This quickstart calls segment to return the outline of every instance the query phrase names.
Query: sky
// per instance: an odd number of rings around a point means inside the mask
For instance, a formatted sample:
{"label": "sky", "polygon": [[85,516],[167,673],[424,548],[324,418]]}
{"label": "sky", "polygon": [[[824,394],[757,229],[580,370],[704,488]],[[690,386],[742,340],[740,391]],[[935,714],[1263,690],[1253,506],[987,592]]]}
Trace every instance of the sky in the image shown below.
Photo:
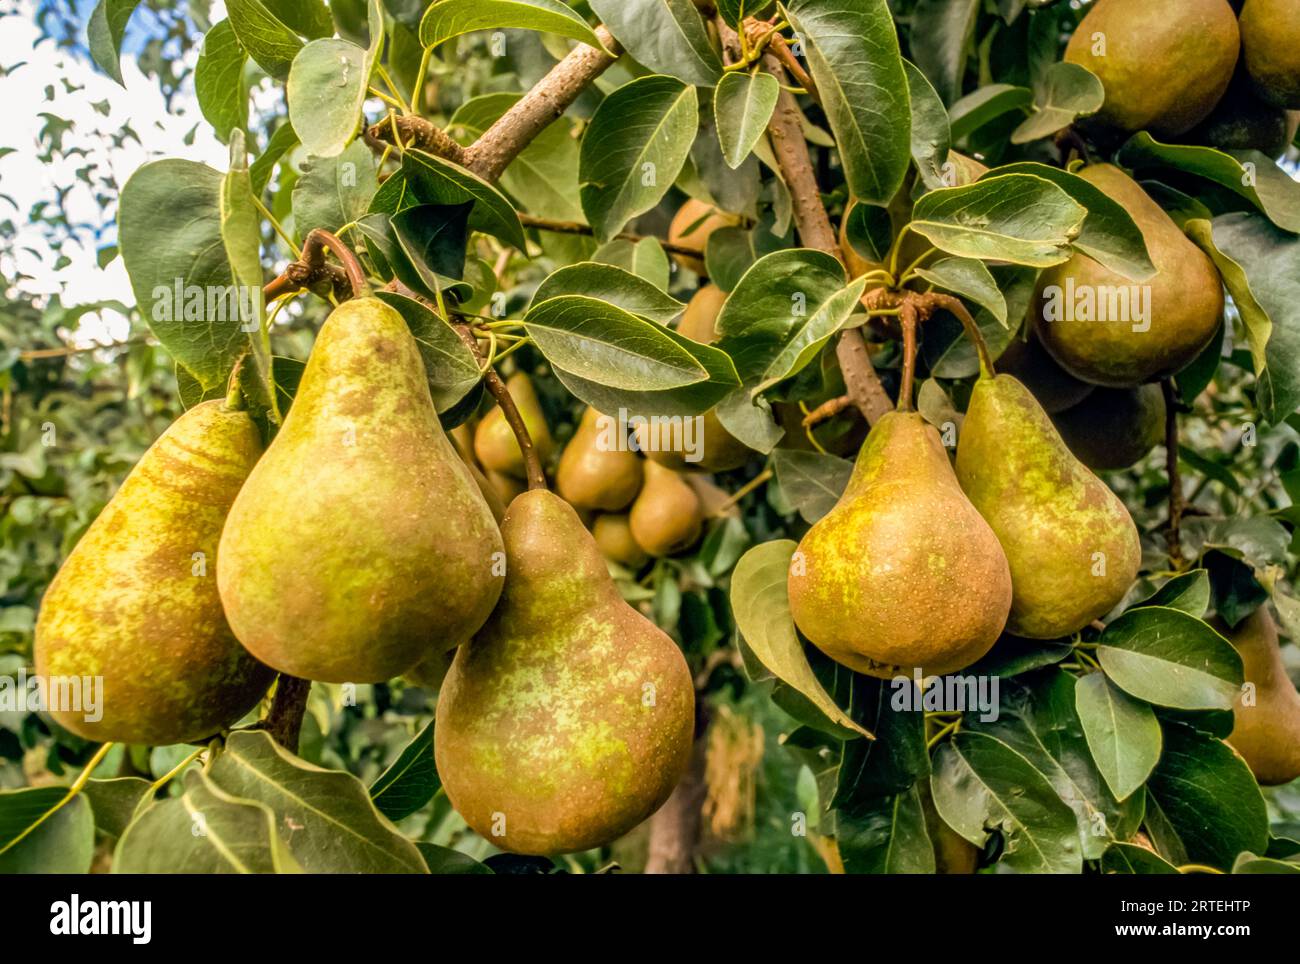
{"label": "sky", "polygon": [[[34,22],[35,0],[4,0],[1,9],[18,11],[17,15],[0,18],[0,64],[9,69],[0,78],[0,98],[5,122],[0,127],[0,146],[17,149],[0,158],[0,193],[16,200],[17,211],[0,197],[0,218],[12,218],[20,227],[20,247],[29,246],[44,254],[43,258],[19,251],[17,267],[34,278],[23,280],[21,288],[38,296],[61,293],[65,306],[110,299],[134,304],[127,275],[120,257],[101,270],[97,263],[97,248],[116,239],[111,210],[102,216],[89,188],[75,180],[75,171],[89,160],[113,171],[119,184],[124,184],[134,170],[154,157],[165,156],[199,160],[223,171],[228,165],[226,148],[216,141],[197,109],[191,85],[174,104],[181,114],[169,114],[156,83],[140,73],[129,53],[121,59],[125,90],[90,63],[48,41],[41,42]],[[33,203],[54,197],[53,184],[78,184],[66,200],[71,219],[100,226],[104,232],[98,240],[91,232],[63,249],[73,264],[55,272],[55,259],[38,231],[21,231]],[[81,144],[91,153],[89,159],[72,158],[47,166],[37,158],[44,111],[55,114],[75,124],[64,145]],[[80,345],[126,338],[128,321],[115,312],[106,311],[99,317],[87,317],[75,338]],[[148,150],[129,138],[120,150],[101,142],[95,133],[116,131],[127,123],[149,144]],[[0,270],[7,279],[14,275],[14,264],[2,264]],[[98,113],[92,104],[108,103],[108,116]],[[213,9],[213,21],[225,16],[220,2]],[[191,146],[183,139],[199,123]],[[55,99],[46,101],[46,86],[54,86]],[[63,80],[83,90],[67,93]]]}

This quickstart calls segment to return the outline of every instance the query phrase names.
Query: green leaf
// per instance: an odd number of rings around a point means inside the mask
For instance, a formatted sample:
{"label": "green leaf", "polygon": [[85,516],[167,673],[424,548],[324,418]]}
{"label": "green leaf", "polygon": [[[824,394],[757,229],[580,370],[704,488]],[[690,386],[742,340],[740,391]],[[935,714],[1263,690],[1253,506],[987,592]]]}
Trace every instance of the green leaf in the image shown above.
{"label": "green leaf", "polygon": [[264,0],[269,12],[295,32],[308,38],[315,39],[332,36],[335,31],[335,26],[329,9],[323,0]]}
{"label": "green leaf", "polygon": [[778,448],[772,452],[772,464],[784,497],[807,523],[815,523],[834,507],[847,484],[853,471],[853,463],[829,454]]}
{"label": "green leaf", "polygon": [[1239,854],[1232,868],[1232,874],[1300,874],[1300,864],[1267,857],[1261,857],[1249,852]]}
{"label": "green leaf", "polygon": [[591,261],[615,266],[647,281],[663,292],[667,292],[670,285],[671,271],[668,256],[657,238],[647,237],[635,242],[628,239],[616,239],[601,246],[591,255]]}
{"label": "green leaf", "polygon": [[403,750],[396,761],[383,772],[370,787],[370,795],[377,808],[390,820],[397,821],[417,811],[430,801],[442,785],[435,765],[433,747],[434,721],[431,720]]}
{"label": "green leaf", "polygon": [[846,874],[935,874],[935,854],[925,823],[925,817],[918,786],[914,785],[906,791],[893,796],[876,798],[871,809],[850,817],[838,814],[836,838]]}
{"label": "green leaf", "polygon": [[961,142],[976,130],[1007,113],[1030,110],[1033,103],[1033,92],[1025,87],[1002,84],[990,84],[981,87],[957,101],[950,109],[951,135],[954,142]]}
{"label": "green leaf", "polygon": [[1203,863],[1225,869],[1230,868],[1241,852],[1263,853],[1268,843],[1268,817],[1263,797],[1246,763],[1226,744],[1181,723],[1164,726],[1164,750],[1160,762],[1147,783],[1147,823],[1160,854],[1175,864]]}
{"label": "green leaf", "polygon": [[141,0],[99,0],[91,14],[87,27],[88,48],[92,59],[100,68],[120,85],[124,86],[119,62],[122,43],[127,23]]}
{"label": "green leaf", "polygon": [[730,598],[738,629],[750,651],[766,669],[810,701],[833,723],[871,738],[870,733],[837,706],[812,671],[798,637],[790,610],[787,587],[789,565],[797,545],[793,540],[776,540],[755,546],[742,557],[732,574]]}
{"label": "green leaf", "polygon": [[289,754],[262,731],[236,731],[230,735],[224,751],[218,755],[208,771],[212,782],[229,794],[265,804],[274,812],[277,825],[293,831],[286,841],[294,858],[308,873],[423,873],[426,867],[419,853],[373,805],[363,784],[349,773],[318,768]]}
{"label": "green leaf", "polygon": [[932,244],[953,255],[1004,261],[1035,267],[1047,267],[1067,261],[1071,253],[1070,242],[1078,235],[1088,211],[1054,183],[1030,174],[990,175],[970,185],[932,190],[915,204],[910,228],[928,238]]}
{"label": "green leaf", "polygon": [[336,157],[310,157],[301,164],[301,173],[293,187],[294,232],[301,241],[312,229],[321,228],[335,233],[344,225],[358,220],[365,215],[378,188],[375,158],[363,142],[355,141]]}
{"label": "green leaf", "polygon": [[1240,657],[1230,643],[1200,619],[1172,608],[1154,606],[1129,610],[1108,625],[1099,642],[1097,656],[1108,677],[1130,695],[1157,705],[1181,709],[1231,709],[1244,679]]}
{"label": "green leaf", "polygon": [[924,185],[928,188],[947,186],[944,176],[944,169],[951,147],[950,121],[942,100],[923,73],[909,61],[904,61],[911,105],[911,154]]}
{"label": "green leaf", "polygon": [[929,752],[926,745],[925,714],[920,692],[909,678],[883,680],[851,672],[843,673],[836,670],[836,681],[847,680],[848,686],[828,687],[837,705],[845,709],[853,719],[876,736],[875,740],[851,740],[843,746],[832,808],[851,817],[873,810],[879,798],[905,792],[929,775]]}
{"label": "green leaf", "polygon": [[94,851],[94,820],[89,802],[79,794],[18,841],[20,836],[63,801],[67,794],[67,788],[51,786],[0,791],[0,874],[83,874],[89,872]]}
{"label": "green leaf", "polygon": [[1106,96],[1101,81],[1084,66],[1067,62],[1059,62],[1052,65],[1047,71],[1032,114],[1011,134],[1012,144],[1022,144],[1050,136],[1071,125],[1078,117],[1092,114],[1101,108]]}
{"label": "green leaf", "polygon": [[151,789],[150,781],[137,777],[122,777],[107,779],[92,779],[87,782],[82,792],[91,805],[96,830],[112,838],[119,838],[131,821],[139,806]]}
{"label": "green leaf", "polygon": [[145,164],[134,173],[123,189],[119,204],[119,243],[139,309],[152,331],[173,358],[193,375],[205,391],[223,384],[236,358],[246,347],[246,334],[241,330],[237,310],[230,310],[232,299],[211,297],[217,294],[234,292],[234,281],[221,236],[221,195],[223,176],[206,165],[179,159],[166,159]]}
{"label": "green leaf", "polygon": [[785,7],[796,31],[837,145],[851,194],[862,202],[887,204],[900,187],[910,162],[911,120],[907,81],[893,19],[885,0],[794,0]]}
{"label": "green leaf", "polygon": [[1207,570],[1202,568],[1173,576],[1153,594],[1141,603],[1141,607],[1160,606],[1179,610],[1201,619],[1208,609],[1211,601],[1211,588]]}
{"label": "green leaf", "polygon": [[608,241],[622,230],[630,219],[651,209],[662,199],[684,166],[700,122],[696,89],[671,77],[651,74],[624,85],[603,100],[588,125],[580,150],[579,173],[581,204],[600,241]]}
{"label": "green leaf", "polygon": [[579,41],[600,50],[604,49],[594,32],[582,18],[565,4],[554,0],[442,0],[429,6],[420,24],[420,41],[426,47],[435,47],[452,38],[475,31],[513,28],[547,32]]}
{"label": "green leaf", "polygon": [[403,315],[418,345],[424,363],[435,408],[440,414],[449,411],[481,381],[482,374],[475,359],[465,344],[446,322],[426,306],[411,298],[391,292],[379,291],[375,295]]}
{"label": "green leaf", "polygon": [[248,88],[243,76],[247,56],[240,45],[228,20],[222,20],[212,27],[204,37],[202,49],[195,68],[195,94],[204,117],[211,124],[218,139],[223,142],[228,142],[232,129],[246,128],[248,109]]}
{"label": "green leaf", "polygon": [[980,6],[979,0],[918,0],[912,15],[912,36],[926,38],[924,43],[914,45],[913,56],[946,102],[951,102],[960,94],[965,67]]}
{"label": "green leaf", "polygon": [[703,21],[692,0],[591,0],[592,11],[634,59],[656,73],[670,75],[692,85],[713,86],[722,75],[722,64],[711,43]]}
{"label": "green leaf", "polygon": [[288,77],[293,60],[303,45],[301,39],[258,0],[226,0],[227,15],[241,46],[256,63],[275,79],[283,81]]}
{"label": "green leaf", "polygon": [[298,145],[297,135],[290,123],[284,121],[275,130],[262,153],[256,158],[250,167],[250,171],[254,193],[260,197],[269,183],[275,166],[283,156]]}
{"label": "green leaf", "polygon": [[919,276],[932,285],[986,309],[1004,328],[1009,326],[1006,300],[990,270],[979,260],[968,258],[944,258],[924,268],[918,269]]}
{"label": "green leaf", "polygon": [[1178,874],[1178,869],[1147,848],[1136,844],[1117,842],[1112,843],[1102,858],[1101,865],[1102,872],[1108,874]]}
{"label": "green leaf", "polygon": [[1059,798],[1051,783],[1026,759],[1002,741],[983,733],[964,731],[939,747],[932,760],[931,790],[939,816],[960,835],[976,846],[983,847],[992,831],[1000,831],[1005,842],[1001,863],[1020,873],[1080,873],[1082,865],[1075,813]]}
{"label": "green leaf", "polygon": [[424,842],[417,842],[416,846],[424,860],[431,874],[440,875],[463,874],[493,874],[491,868],[458,851]]}
{"label": "green leaf", "polygon": [[303,146],[311,154],[322,157],[333,157],[341,153],[353,139],[361,121],[362,107],[366,98],[370,68],[367,51],[347,40],[330,38],[311,41],[299,51],[293,60],[286,85],[289,119]]}
{"label": "green leaf", "polygon": [[780,94],[780,83],[769,73],[750,74],[733,72],[725,75],[717,85],[713,99],[716,128],[723,156],[728,166],[733,169],[739,168],[750,154],[766,129]]}
{"label": "green leaf", "polygon": [[1094,672],[1082,678],[1076,688],[1076,707],[1092,755],[1112,794],[1119,800],[1125,800],[1145,782],[1161,754],[1161,730],[1155,715],[1149,705],[1134,700],[1108,680],[1104,673]]}
{"label": "green leaf", "polygon": [[685,306],[649,281],[617,266],[595,262],[580,262],[559,269],[547,277],[538,287],[532,298],[533,306],[560,295],[582,295],[609,303],[625,311],[665,326],[680,316]]}
{"label": "green leaf", "polygon": [[466,169],[440,157],[417,150],[409,150],[403,153],[402,171],[410,187],[425,204],[453,205],[474,201],[469,221],[469,228],[489,234],[507,244],[522,250],[526,249],[526,240],[516,211],[507,198],[493,186]]}

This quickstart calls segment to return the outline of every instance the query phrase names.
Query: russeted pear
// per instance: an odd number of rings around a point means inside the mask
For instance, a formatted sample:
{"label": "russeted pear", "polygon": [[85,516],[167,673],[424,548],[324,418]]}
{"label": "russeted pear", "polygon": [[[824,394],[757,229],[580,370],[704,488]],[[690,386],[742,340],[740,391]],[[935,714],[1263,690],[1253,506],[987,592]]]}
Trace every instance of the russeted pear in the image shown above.
{"label": "russeted pear", "polygon": [[1160,385],[1148,384],[1130,389],[1097,389],[1077,405],[1053,416],[1052,420],[1073,455],[1094,471],[1118,470],[1130,467],[1147,455],[1164,437],[1166,408]]}
{"label": "russeted pear", "polygon": [[956,471],[961,486],[997,536],[1009,562],[1013,595],[1006,631],[1023,637],[1049,639],[1070,635],[1108,611],[1121,600],[1139,570],[1141,553],[1137,529],[1121,500],[1069,451],[1046,413],[1021,382],[1007,374],[980,378],[973,388],[958,440]]}
{"label": "russeted pear", "polygon": [[503,528],[508,575],[500,603],[482,629],[459,651],[443,683],[436,713],[435,754],[437,768],[451,803],[473,829],[497,846],[513,852],[546,855],[585,850],[611,841],[644,820],[665,801],[684,772],[691,752],[694,720],[694,687],[686,662],[671,639],[621,598],[594,541],[567,502],[544,490],[530,490],[511,503]]}
{"label": "russeted pear", "polygon": [[1259,94],[1270,103],[1288,109],[1300,109],[1300,6],[1292,0],[1246,0],[1240,18],[1240,30],[1245,64]]}
{"label": "russeted pear", "polygon": [[[1080,175],[1126,209],[1141,230],[1157,274],[1140,285],[1106,268],[1085,254],[1077,253],[1068,261],[1042,272],[1034,307],[1035,330],[1044,347],[1067,372],[1085,381],[1110,387],[1128,387],[1174,374],[1193,361],[1209,343],[1221,321],[1224,305],[1222,282],[1212,262],[1132,178],[1110,164],[1099,164],[1082,169]],[[1148,317],[1141,317],[1137,305],[1150,309]]]}
{"label": "russeted pear", "polygon": [[648,460],[643,462],[644,480],[642,488],[633,504],[629,514],[629,524],[633,539],[651,556],[660,557],[674,554],[690,547],[698,540],[702,525],[702,511],[699,497],[677,472]]}
{"label": "russeted pear", "polygon": [[598,547],[604,556],[610,560],[633,569],[640,568],[650,557],[637,543],[632,534],[628,514],[620,514],[602,514],[595,519],[592,529],[592,533]]}
{"label": "russeted pear", "polygon": [[224,616],[215,577],[218,542],[231,505],[262,451],[261,438],[251,417],[216,400],[196,405],[173,423],[143,456],[68,556],[44,595],[35,631],[35,671],[47,682],[54,678],[103,678],[98,720],[85,706],[51,707],[51,715],[64,727],[90,740],[159,745],[198,741],[236,723],[265,694],[273,675],[240,645]]}
{"label": "russeted pear", "polygon": [[1208,116],[1228,87],[1238,58],[1240,38],[1235,14],[1226,0],[1097,0],[1078,26],[1067,46],[1065,60],[1085,67],[1101,79],[1105,94],[1104,105],[1090,122],[1129,133],[1146,130],[1161,140],[1181,135]]}
{"label": "russeted pear", "polygon": [[688,198],[676,212],[670,223],[667,240],[672,244],[698,248],[702,255],[698,257],[674,253],[671,258],[680,266],[703,276],[706,272],[703,254],[709,236],[716,230],[733,225],[736,221],[733,217],[695,198]]}
{"label": "russeted pear", "polygon": [[1257,150],[1270,157],[1278,157],[1285,152],[1295,134],[1295,128],[1291,117],[1285,109],[1267,102],[1259,96],[1245,70],[1239,67],[1231,86],[1210,115],[1186,135],[1186,142],[1213,147],[1223,151]]}
{"label": "russeted pear", "polygon": [[556,487],[559,494],[574,506],[588,509],[615,512],[626,508],[639,492],[642,482],[641,460],[635,452],[629,449],[617,431],[610,431],[618,423],[589,406],[574,435],[562,453],[556,475]]}
{"label": "russeted pear", "polygon": [[[494,406],[482,419],[475,430],[474,443],[475,456],[486,473],[499,472],[520,479],[527,477],[523,456],[515,435],[500,408]],[[553,446],[552,437],[531,379],[526,373],[518,372],[507,380],[506,387],[518,410],[543,465],[549,459]]]}
{"label": "russeted pear", "polygon": [[1014,337],[997,360],[997,371],[1014,376],[1025,385],[1049,414],[1054,414],[1077,405],[1096,389],[1094,385],[1080,380],[1063,370],[1043,348],[1031,331],[1025,338]]}
{"label": "russeted pear", "polygon": [[500,530],[464,461],[457,456],[435,414],[419,349],[400,313],[376,298],[345,301],[322,325],[286,421],[236,499],[221,540],[218,573],[221,597],[234,632],[251,653],[274,668],[298,677],[330,682],[378,682],[406,672],[439,646],[449,647],[466,638],[486,620],[502,589]]}
{"label": "russeted pear", "polygon": [[975,661],[992,647],[1005,623],[1011,599],[1011,580],[1006,558],[992,531],[962,492],[936,430],[915,412],[890,412],[876,422],[858,456],[851,479],[835,507],[809,529],[792,558],[788,578],[789,599],[795,623],[803,634],[831,658],[859,672],[887,679],[919,669],[927,675],[950,673]]}
{"label": "russeted pear", "polygon": [[1260,785],[1281,785],[1300,777],[1300,695],[1288,676],[1280,652],[1277,626],[1265,603],[1259,607],[1233,631],[1220,620],[1215,621],[1216,628],[1228,638],[1243,659],[1244,681],[1253,685],[1253,691],[1244,691],[1233,707],[1234,727],[1227,740],[1244,758]]}

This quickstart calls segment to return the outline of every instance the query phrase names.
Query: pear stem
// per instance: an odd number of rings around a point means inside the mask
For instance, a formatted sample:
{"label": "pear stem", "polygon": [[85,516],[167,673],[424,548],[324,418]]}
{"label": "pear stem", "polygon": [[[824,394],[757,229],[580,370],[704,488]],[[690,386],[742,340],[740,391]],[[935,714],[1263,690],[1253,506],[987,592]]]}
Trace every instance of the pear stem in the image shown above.
{"label": "pear stem", "polygon": [[369,294],[369,285],[359,260],[349,247],[334,234],[319,228],[309,232],[304,242],[301,260],[311,267],[323,267],[324,263],[323,251],[326,247],[333,252],[343,266],[354,297],[361,297]]}
{"label": "pear stem", "polygon": [[1179,464],[1178,398],[1172,379],[1166,378],[1160,382],[1166,410],[1165,438],[1166,456],[1166,471],[1169,488],[1169,516],[1166,538],[1170,563],[1174,570],[1181,571],[1184,564],[1180,535],[1181,519],[1185,508]]}
{"label": "pear stem", "polygon": [[522,454],[528,479],[528,490],[546,490],[548,486],[536,447],[513,398],[494,368],[487,362],[474,334],[466,324],[453,324],[453,328],[472,353],[484,373],[485,385],[500,407],[503,415],[514,433]]}
{"label": "pear stem", "polygon": [[297,753],[301,727],[312,682],[282,673],[278,677],[272,706],[262,725],[275,741],[292,753]]}
{"label": "pear stem", "polygon": [[917,312],[915,306],[908,301],[901,306],[900,321],[903,338],[903,353],[901,378],[896,408],[900,412],[909,412],[913,410],[912,400],[917,349]]}
{"label": "pear stem", "polygon": [[247,405],[243,390],[242,379],[244,363],[249,355],[243,354],[235,362],[228,379],[227,391],[224,404],[225,409],[232,412],[246,410]]}
{"label": "pear stem", "polygon": [[932,303],[947,310],[959,319],[967,335],[975,345],[977,351],[981,378],[990,378],[996,374],[991,356],[987,344],[974,319],[964,304],[956,297],[938,292],[929,292],[926,296]]}

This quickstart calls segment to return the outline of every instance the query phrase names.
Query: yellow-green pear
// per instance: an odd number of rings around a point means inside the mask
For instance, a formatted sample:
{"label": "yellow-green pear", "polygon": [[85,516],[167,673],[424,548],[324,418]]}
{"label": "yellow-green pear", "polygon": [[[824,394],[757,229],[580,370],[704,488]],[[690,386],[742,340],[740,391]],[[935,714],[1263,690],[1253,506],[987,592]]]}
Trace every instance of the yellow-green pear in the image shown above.
{"label": "yellow-green pear", "polygon": [[602,846],[633,828],[663,804],[684,772],[691,754],[694,719],[694,686],[686,662],[673,640],[623,600],[593,539],[568,503],[546,490],[530,490],[510,504],[503,527],[508,577],[499,605],[472,641],[461,647],[443,683],[436,713],[435,750],[437,769],[452,805],[475,831],[500,848],[520,853],[550,855]]}
{"label": "yellow-green pear", "polygon": [[1101,79],[1106,100],[1093,122],[1128,133],[1146,130],[1163,141],[1184,133],[1207,117],[1227,89],[1238,58],[1240,39],[1236,17],[1227,0],[1096,0],[1069,40],[1064,60],[1082,65]]}
{"label": "yellow-green pear", "polygon": [[643,462],[644,480],[641,490],[633,504],[629,514],[629,524],[633,539],[651,556],[659,557],[671,555],[689,548],[699,539],[702,525],[702,509],[698,495],[677,472],[648,460]]}
{"label": "yellow-green pear", "polygon": [[1265,603],[1259,607],[1234,630],[1216,619],[1216,626],[1231,642],[1243,660],[1245,687],[1233,708],[1234,726],[1228,741],[1244,758],[1261,785],[1281,785],[1300,777],[1300,695],[1288,676],[1280,652],[1277,626]]}
{"label": "yellow-green pear", "polygon": [[[523,455],[516,438],[500,407],[496,405],[483,417],[474,433],[474,453],[486,473],[499,472],[522,480],[527,478]],[[518,372],[506,380],[506,387],[516,406],[543,465],[549,460],[553,445],[553,440],[531,379],[526,373]]]}
{"label": "yellow-green pear", "polygon": [[715,230],[735,224],[735,218],[696,198],[688,198],[676,212],[670,223],[668,237],[669,243],[699,249],[699,257],[675,253],[671,256],[679,266],[703,276],[707,272],[703,256],[708,239]]}
{"label": "yellow-green pear", "polygon": [[227,615],[239,640],[264,663],[294,676],[330,682],[379,682],[402,674],[440,647],[451,647],[481,626],[498,598],[503,580],[500,531],[465,462],[456,453],[436,418],[419,349],[399,312],[369,296],[343,303],[323,323],[285,423],[234,502],[221,542],[217,576]]}
{"label": "yellow-green pear", "polygon": [[640,568],[650,557],[637,543],[632,534],[628,515],[624,513],[618,514],[602,514],[595,519],[592,529],[592,533],[598,547],[604,556],[610,560],[633,569]]}
{"label": "yellow-green pear", "polygon": [[[251,417],[216,400],[195,406],[173,423],[143,456],[68,556],[44,595],[35,631],[35,669],[47,686],[42,695],[61,704],[50,711],[60,725],[90,740],[156,745],[198,741],[231,726],[257,704],[274,676],[242,647],[226,621],[217,587],[218,543],[231,506],[262,451],[261,438]],[[62,697],[71,692],[87,695],[96,706],[70,704]],[[103,691],[81,691],[83,679]]]}
{"label": "yellow-green pear", "polygon": [[1246,0],[1239,22],[1245,64],[1259,94],[1271,104],[1288,109],[1300,109],[1300,5],[1293,0]]}
{"label": "yellow-green pear", "polygon": [[617,419],[603,415],[594,408],[588,407],[574,435],[562,453],[556,475],[556,486],[559,494],[575,507],[612,512],[625,509],[637,495],[642,483],[641,458],[627,446],[627,439],[619,432]]}
{"label": "yellow-green pear", "polygon": [[850,481],[834,508],[810,528],[792,558],[788,578],[790,604],[795,623],[804,635],[831,658],[857,671],[886,679],[918,669],[927,675],[953,672],[974,662],[991,648],[1005,624],[1011,600],[1011,580],[1006,558],[991,529],[961,491],[937,431],[915,412],[890,412],[876,422],[858,456]]}
{"label": "yellow-green pear", "polygon": [[1146,456],[1164,437],[1166,408],[1161,387],[1155,383],[1128,389],[1111,389],[1099,388],[1075,406],[1052,416],[1052,420],[1071,452],[1088,467],[1096,471],[1116,470],[1130,467]]}
{"label": "yellow-green pear", "polygon": [[1142,232],[1156,275],[1138,284],[1081,253],[1042,273],[1035,301],[1034,316],[1036,334],[1052,357],[1068,372],[1081,380],[1110,387],[1129,387],[1175,374],[1196,358],[1209,343],[1221,322],[1225,300],[1221,280],[1210,258],[1184,235],[1172,219],[1127,175],[1113,165],[1101,164],[1082,169],[1079,175],[1126,209]]}
{"label": "yellow-green pear", "polygon": [[1069,635],[1110,610],[1121,600],[1136,576],[1142,558],[1137,528],[1121,500],[1083,464],[1072,455],[1042,407],[1019,381],[1007,374],[980,378],[975,384],[959,436],[956,463],[957,476],[968,497],[996,533],[1010,567],[1013,596],[1006,631],[1026,638],[1052,639]]}

